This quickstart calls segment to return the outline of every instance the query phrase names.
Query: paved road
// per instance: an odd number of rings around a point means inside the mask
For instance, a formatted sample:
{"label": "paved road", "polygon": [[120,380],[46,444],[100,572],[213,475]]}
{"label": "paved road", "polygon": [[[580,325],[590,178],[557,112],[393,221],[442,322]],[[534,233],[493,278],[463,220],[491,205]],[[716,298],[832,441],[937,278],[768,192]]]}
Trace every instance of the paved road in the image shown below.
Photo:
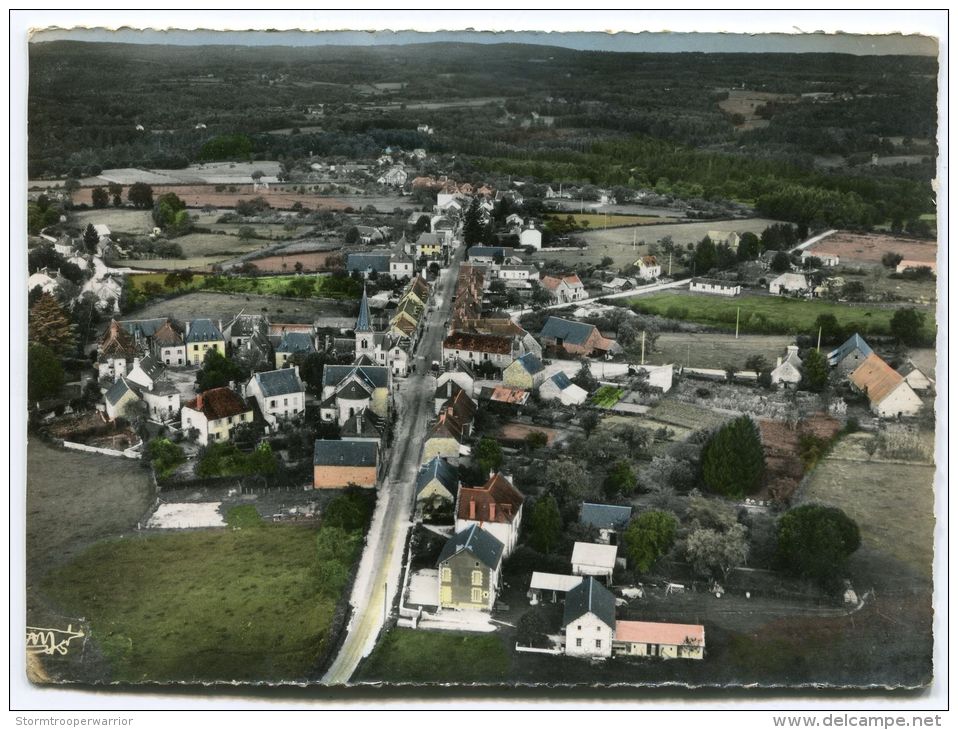
{"label": "paved road", "polygon": [[462,256],[462,246],[449,268],[445,269],[433,294],[433,310],[428,314],[423,335],[414,357],[417,372],[400,383],[396,397],[399,419],[396,425],[393,451],[385,481],[381,489],[350,600],[353,611],[344,643],[322,681],[326,685],[342,685],[347,683],[361,660],[371,652],[385,620],[387,610],[401,586],[401,563],[411,516],[414,482],[427,427],[433,415],[434,378],[427,373],[432,361],[440,359],[441,342],[445,334],[444,324],[451,310],[452,296]]}

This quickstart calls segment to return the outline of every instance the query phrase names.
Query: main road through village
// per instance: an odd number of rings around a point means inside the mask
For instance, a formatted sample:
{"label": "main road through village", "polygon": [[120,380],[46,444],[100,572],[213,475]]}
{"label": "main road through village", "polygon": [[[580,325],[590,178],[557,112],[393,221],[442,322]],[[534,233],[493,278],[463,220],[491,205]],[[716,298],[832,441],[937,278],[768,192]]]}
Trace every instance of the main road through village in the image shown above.
{"label": "main road through village", "polygon": [[432,360],[440,360],[441,348],[463,252],[461,246],[434,286],[421,338],[414,356],[415,372],[401,382],[396,393],[396,406],[399,414],[394,433],[393,448],[385,480],[380,489],[378,499],[350,598],[352,613],[344,643],[321,681],[328,685],[342,685],[348,682],[362,658],[371,652],[401,583],[402,556],[411,522],[414,484],[427,427],[433,416],[434,377],[429,372]]}

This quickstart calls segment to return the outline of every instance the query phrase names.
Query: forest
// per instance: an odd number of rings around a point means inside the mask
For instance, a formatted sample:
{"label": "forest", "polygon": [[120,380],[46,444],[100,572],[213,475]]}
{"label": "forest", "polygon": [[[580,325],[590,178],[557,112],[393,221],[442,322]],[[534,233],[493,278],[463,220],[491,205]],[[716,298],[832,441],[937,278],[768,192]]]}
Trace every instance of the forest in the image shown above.
{"label": "forest", "polygon": [[[300,159],[310,154],[351,160],[375,158],[387,144],[455,155],[460,168],[533,177],[538,180],[642,185],[685,197],[728,198],[751,204],[764,214],[805,223],[815,220],[862,226],[932,212],[936,125],[937,61],[931,57],[798,54],[609,53],[523,45],[428,44],[360,47],[281,47],[133,45],[58,41],[30,45],[29,177],[83,177],[111,167],[181,168],[195,161],[222,159]],[[768,100],[753,112],[763,123],[752,127],[719,105],[741,89],[762,93]],[[915,153],[903,164],[885,167],[861,164],[856,155]],[[819,164],[821,155],[841,155],[846,161],[833,169]],[[416,131],[421,123],[436,128],[433,136]]]}

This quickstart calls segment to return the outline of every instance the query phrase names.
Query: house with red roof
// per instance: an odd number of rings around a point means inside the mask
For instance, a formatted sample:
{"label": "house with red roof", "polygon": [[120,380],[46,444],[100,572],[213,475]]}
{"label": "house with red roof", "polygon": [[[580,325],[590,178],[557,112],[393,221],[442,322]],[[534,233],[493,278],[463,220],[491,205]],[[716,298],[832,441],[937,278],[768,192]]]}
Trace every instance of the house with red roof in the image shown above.
{"label": "house with red roof", "polygon": [[548,293],[555,303],[561,304],[575,302],[588,298],[588,293],[577,274],[557,276],[542,276],[541,285]]}
{"label": "house with red roof", "polygon": [[849,379],[853,387],[867,396],[873,412],[883,418],[892,418],[917,415],[922,406],[922,402],[902,376],[876,354],[872,352],[865,359],[860,366],[850,374]]}
{"label": "house with red roof", "polygon": [[669,659],[678,658],[704,660],[705,638],[705,626],[683,624],[616,620],[612,649],[614,655],[635,656],[648,656]]}
{"label": "house with red roof", "polygon": [[181,429],[187,433],[195,428],[197,432],[196,441],[202,445],[229,440],[232,431],[237,425],[254,422],[254,409],[238,394],[226,386],[205,391],[184,405],[181,411]]}
{"label": "house with red roof", "polygon": [[484,485],[476,487],[460,487],[457,498],[455,531],[459,532],[473,525],[477,525],[498,539],[504,546],[504,558],[510,554],[516,545],[522,518],[524,495],[515,488],[510,479],[501,473],[494,473]]}

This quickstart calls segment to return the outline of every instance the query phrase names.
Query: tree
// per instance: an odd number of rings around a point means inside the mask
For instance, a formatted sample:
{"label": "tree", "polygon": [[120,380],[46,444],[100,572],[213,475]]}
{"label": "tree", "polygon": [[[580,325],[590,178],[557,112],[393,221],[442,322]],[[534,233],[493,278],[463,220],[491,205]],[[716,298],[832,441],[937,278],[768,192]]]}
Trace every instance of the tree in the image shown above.
{"label": "tree", "polygon": [[726,579],[732,569],[743,564],[748,557],[747,529],[743,524],[733,524],[726,532],[708,528],[702,528],[695,530],[690,534],[686,544],[686,555],[695,572],[701,575]]}
{"label": "tree", "polygon": [[503,459],[501,446],[494,438],[484,437],[480,439],[475,451],[475,459],[485,475],[500,468]]}
{"label": "tree", "polygon": [[656,561],[668,552],[674,541],[677,529],[677,521],[671,513],[658,510],[646,511],[631,522],[624,535],[626,553],[635,568],[642,573],[647,573]]}
{"label": "tree", "polygon": [[517,643],[524,646],[541,647],[548,645],[548,638],[549,624],[541,609],[536,608],[526,612],[519,619],[517,623]]}
{"label": "tree", "polygon": [[298,366],[300,377],[309,392],[318,397],[322,394],[322,381],[324,369],[326,362],[326,357],[325,353],[313,352],[311,353],[295,353],[290,359],[291,363]]}
{"label": "tree", "polygon": [[819,331],[821,334],[821,342],[824,344],[838,344],[845,339],[845,331],[839,323],[836,316],[831,313],[824,313],[817,317],[813,326],[813,336],[817,338]]}
{"label": "tree", "polygon": [[158,478],[168,478],[178,466],[187,461],[182,448],[167,438],[158,437],[151,440],[147,445],[146,454]]}
{"label": "tree", "polygon": [[161,228],[180,227],[188,220],[185,202],[173,192],[169,192],[161,195],[156,201],[153,207],[152,216],[155,225]]}
{"label": "tree", "polygon": [[896,268],[903,258],[901,254],[891,252],[887,252],[881,256],[881,261],[884,266],[888,268]]}
{"label": "tree", "polygon": [[81,185],[75,176],[69,176],[64,182],[64,190],[67,195],[72,198],[72,195],[81,188]]}
{"label": "tree", "polygon": [[109,195],[112,196],[112,202],[115,207],[120,207],[122,204],[122,185],[115,182],[109,182],[108,187]]}
{"label": "tree", "polygon": [[606,496],[610,499],[614,499],[625,496],[630,496],[635,490],[637,479],[630,463],[626,460],[618,460],[606,476],[603,486],[605,491]]}
{"label": "tree", "polygon": [[43,293],[29,311],[28,334],[28,341],[33,344],[43,345],[48,348],[56,355],[62,356],[72,353],[76,345],[76,328],[54,297],[48,293]]}
{"label": "tree", "polygon": [[923,344],[926,339],[923,330],[925,319],[925,314],[913,308],[897,309],[889,323],[889,331],[895,339],[908,346],[917,346]]}
{"label": "tree", "polygon": [[536,550],[543,553],[551,553],[557,546],[561,537],[563,525],[557,502],[552,495],[546,494],[535,502],[532,510],[531,523],[530,545]]}
{"label": "tree", "polygon": [[84,231],[83,236],[84,247],[88,253],[95,254],[97,251],[100,238],[92,223],[88,223],[88,224]]}
{"label": "tree", "polygon": [[790,260],[788,254],[784,251],[778,251],[773,258],[770,265],[772,271],[776,273],[784,273],[790,269]]}
{"label": "tree", "polygon": [[702,467],[705,486],[712,492],[728,497],[735,498],[754,493],[761,488],[765,473],[765,455],[757,425],[749,416],[743,415],[723,425],[711,438],[705,446],[702,453]]}
{"label": "tree", "polygon": [[812,392],[821,392],[828,386],[829,373],[829,369],[826,356],[817,349],[811,349],[806,355],[802,365],[802,387]]}
{"label": "tree", "polygon": [[591,435],[600,422],[600,417],[595,411],[589,410],[582,414],[579,419],[579,424],[588,438]]}
{"label": "tree", "polygon": [[59,359],[51,349],[43,345],[31,343],[28,348],[28,398],[32,402],[54,397],[60,393],[65,381],[65,375]]}
{"label": "tree", "polygon": [[586,358],[581,361],[579,372],[570,380],[575,384],[587,391],[588,393],[592,393],[598,386],[598,382],[592,373],[589,361]]}
{"label": "tree", "polygon": [[350,227],[345,235],[344,241],[348,244],[354,244],[358,242],[360,238],[358,227],[354,226]]}
{"label": "tree", "polygon": [[816,504],[807,504],[789,510],[779,521],[777,556],[783,568],[794,575],[814,579],[826,585],[836,585],[840,579],[848,558],[860,547],[861,541],[858,525],[840,509]]}
{"label": "tree", "polygon": [[463,230],[463,239],[466,246],[470,246],[478,244],[482,242],[484,234],[484,227],[482,223],[479,201],[479,197],[474,197],[464,215]]}
{"label": "tree", "polygon": [[692,259],[695,273],[699,275],[705,274],[716,266],[717,260],[717,254],[715,245],[707,235],[696,245]]}
{"label": "tree", "polygon": [[103,187],[97,186],[92,189],[91,194],[92,203],[95,208],[103,208],[107,206],[109,202],[109,194]]}
{"label": "tree", "polygon": [[744,369],[759,373],[765,372],[771,370],[771,364],[763,355],[757,354],[748,357],[745,361]]}
{"label": "tree", "polygon": [[127,192],[127,198],[137,209],[148,209],[153,207],[153,191],[151,186],[147,183],[137,182],[130,186]]}
{"label": "tree", "polygon": [[736,252],[737,258],[742,261],[757,259],[761,252],[761,245],[759,237],[754,232],[746,232],[741,235],[738,247]]}
{"label": "tree", "polygon": [[175,271],[172,271],[165,276],[164,281],[164,285],[169,289],[178,289],[182,283],[182,279],[179,272]]}
{"label": "tree", "polygon": [[238,237],[243,241],[248,241],[257,237],[256,230],[251,226],[242,226],[238,228],[237,233]]}
{"label": "tree", "polygon": [[198,388],[201,392],[214,388],[225,387],[232,382],[242,381],[247,374],[237,365],[213,348],[206,352],[202,368],[197,373],[196,381]]}

